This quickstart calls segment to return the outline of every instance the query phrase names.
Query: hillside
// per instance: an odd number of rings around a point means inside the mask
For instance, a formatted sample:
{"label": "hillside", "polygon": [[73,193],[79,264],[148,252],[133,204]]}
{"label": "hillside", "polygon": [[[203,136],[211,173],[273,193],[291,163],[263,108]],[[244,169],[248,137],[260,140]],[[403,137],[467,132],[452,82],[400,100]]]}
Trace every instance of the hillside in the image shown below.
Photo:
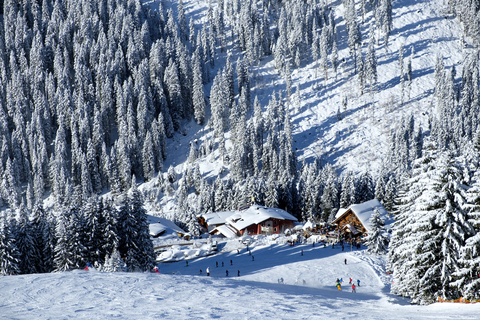
{"label": "hillside", "polygon": [[[319,66],[317,71],[310,53],[298,67],[292,66],[291,77],[292,98],[289,107],[292,123],[293,149],[299,162],[311,163],[315,160],[333,165],[338,175],[342,177],[350,171],[357,177],[368,170],[375,178],[390,171],[383,169],[392,147],[389,139],[413,117],[415,122],[415,130],[429,131],[429,123],[438,116],[437,104],[434,96],[435,88],[434,70],[437,56],[441,56],[448,71],[454,65],[457,75],[461,75],[463,63],[477,53],[471,38],[463,36],[462,26],[444,3],[436,1],[421,1],[399,0],[393,2],[392,15],[393,26],[386,49],[383,32],[375,26],[374,11],[367,5],[364,22],[359,25],[362,36],[361,52],[366,56],[372,26],[375,34],[375,51],[378,61],[377,67],[378,79],[376,90],[372,94],[367,84],[362,96],[354,68],[354,62],[348,46],[348,36],[345,26],[345,7],[341,0],[329,2],[328,7],[333,9],[337,32],[338,59],[339,63],[336,77],[330,59],[328,63],[329,77],[326,81]],[[273,56],[267,56],[249,68],[251,81],[252,97],[258,97],[264,113],[268,114],[269,104],[273,93],[281,93],[285,97],[287,89],[284,73],[276,69]],[[167,144],[169,157],[165,161],[165,168],[174,167],[178,174],[195,167],[187,160],[191,142],[196,141],[197,146],[213,140],[213,131],[190,123],[186,135],[177,134]],[[224,177],[231,167],[225,164],[218,152],[196,159],[203,178],[213,181],[219,173]],[[197,28],[207,21],[208,1],[184,1],[185,15],[195,19]],[[399,52],[403,46],[404,74],[410,59],[412,79],[409,84],[405,73],[404,99],[402,105]],[[173,212],[177,204],[168,197],[163,197],[160,205],[154,205],[164,212]],[[212,75],[224,66],[226,54],[220,54]],[[230,42],[229,50],[233,53],[232,62],[245,54],[232,47]],[[226,132],[227,152],[231,155],[234,147],[228,139],[230,135]],[[207,95],[212,86],[208,83],[205,88]],[[361,9],[356,4],[360,22]],[[150,1],[151,5],[155,8],[155,1]],[[342,102],[347,99],[346,109]],[[146,183],[145,190],[151,188]],[[297,100],[297,87],[300,91]]]}
{"label": "hillside", "polygon": [[[383,35],[374,27],[378,44],[375,48],[378,61],[378,92],[371,97],[367,88],[361,96],[352,58],[349,52],[345,27],[345,8],[341,1],[329,1],[329,6],[333,9],[338,32],[338,60],[347,60],[339,65],[336,80],[329,61],[330,78],[326,82],[320,70],[315,80],[315,64],[310,56],[297,68],[292,67],[292,94],[296,95],[295,88],[299,85],[301,98],[299,107],[290,105],[295,150],[300,161],[304,159],[311,163],[316,157],[335,166],[340,172],[351,170],[357,174],[370,169],[376,176],[387,154],[389,135],[398,128],[404,118],[413,115],[417,124],[427,130],[428,115],[436,116],[434,100],[434,68],[436,55],[442,55],[447,69],[455,65],[459,75],[466,57],[476,52],[472,45],[472,39],[465,38],[466,43],[462,45],[462,26],[441,1],[422,1],[398,0],[393,2],[393,25],[387,51],[384,47]],[[285,78],[278,74],[273,58],[266,57],[259,64],[250,67],[252,83],[252,97],[257,95],[265,111],[273,92],[286,92]],[[189,142],[195,139],[206,139],[201,129],[192,128],[187,136],[177,135],[175,141],[168,144],[170,154],[177,155],[166,159],[165,166],[175,165],[180,173],[188,155]],[[400,83],[399,50],[403,44],[404,62],[411,57],[413,77],[409,95],[406,87],[403,107],[400,103],[401,87]],[[209,1],[184,1],[186,16],[192,11],[197,22],[205,22]],[[362,49],[365,56],[369,39],[369,28],[376,25],[371,8],[365,16],[365,22],[360,25],[362,36]],[[201,166],[206,176],[215,177],[220,164]],[[342,99],[345,95],[348,101],[347,110],[343,110]],[[343,120],[336,119],[338,109],[343,113]],[[233,61],[241,54],[235,51]],[[224,57],[219,56],[221,67]]]}

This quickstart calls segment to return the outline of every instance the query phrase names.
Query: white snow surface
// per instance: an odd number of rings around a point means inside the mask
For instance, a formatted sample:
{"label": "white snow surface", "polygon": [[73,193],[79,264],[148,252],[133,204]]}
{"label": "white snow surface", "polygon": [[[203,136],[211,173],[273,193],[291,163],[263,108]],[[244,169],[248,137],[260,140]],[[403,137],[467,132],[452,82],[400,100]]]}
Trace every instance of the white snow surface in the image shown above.
{"label": "white snow surface", "polygon": [[[385,258],[367,255],[364,250],[342,252],[339,245],[334,249],[318,244],[288,246],[270,237],[256,237],[249,246],[252,255],[247,254],[246,246],[235,240],[220,243],[223,251],[216,255],[190,260],[188,266],[183,262],[159,264],[160,273],[111,273],[77,270],[69,272],[0,277],[0,314],[2,319],[222,319],[434,319],[478,319],[480,304],[437,303],[427,306],[410,305],[406,299],[389,294],[389,277],[384,270]],[[362,282],[356,293],[352,293],[348,281],[349,277]],[[336,278],[343,278],[343,291],[338,291],[335,285]],[[206,267],[210,267],[210,277],[206,276]],[[284,279],[285,284],[277,283],[280,278]],[[236,275],[240,269],[240,278]]]}

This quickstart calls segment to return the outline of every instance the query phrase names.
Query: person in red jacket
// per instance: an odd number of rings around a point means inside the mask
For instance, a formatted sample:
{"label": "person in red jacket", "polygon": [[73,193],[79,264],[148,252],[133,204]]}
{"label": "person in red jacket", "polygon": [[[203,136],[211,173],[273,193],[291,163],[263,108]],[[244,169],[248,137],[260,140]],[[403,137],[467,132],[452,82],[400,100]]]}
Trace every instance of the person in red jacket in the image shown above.
{"label": "person in red jacket", "polygon": [[352,292],[355,293],[356,293],[356,289],[355,284],[352,284]]}

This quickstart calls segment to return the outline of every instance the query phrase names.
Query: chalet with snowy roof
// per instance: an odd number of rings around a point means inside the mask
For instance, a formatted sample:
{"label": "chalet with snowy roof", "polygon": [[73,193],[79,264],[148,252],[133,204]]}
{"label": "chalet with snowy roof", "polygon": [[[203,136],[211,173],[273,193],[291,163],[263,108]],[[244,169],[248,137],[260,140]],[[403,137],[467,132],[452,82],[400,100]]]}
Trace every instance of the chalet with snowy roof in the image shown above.
{"label": "chalet with snowy roof", "polygon": [[197,216],[197,219],[200,225],[204,227],[206,231],[210,233],[214,229],[226,224],[226,220],[231,214],[232,216],[232,211],[224,211],[220,212],[211,212],[207,214],[202,214]]}
{"label": "chalet with snowy roof", "polygon": [[163,218],[149,216],[148,220],[149,224],[149,232],[152,237],[155,238],[162,236],[171,236],[176,234],[177,237],[183,237],[188,234],[182,229],[176,225],[173,221]]}
{"label": "chalet with snowy roof", "polygon": [[281,209],[262,206],[254,204],[252,205],[243,207],[236,211],[219,212],[200,215],[199,220],[200,224],[207,228],[210,234],[220,234],[228,238],[233,238],[242,235],[275,234],[284,233],[285,230],[293,228],[297,219],[287,212]]}
{"label": "chalet with snowy roof", "polygon": [[349,238],[357,238],[365,236],[372,230],[370,220],[371,216],[378,210],[382,219],[387,222],[389,219],[388,213],[383,206],[377,199],[375,199],[359,204],[355,204],[346,209],[340,209],[336,215],[336,219],[331,223],[337,225],[337,229],[340,233]]}

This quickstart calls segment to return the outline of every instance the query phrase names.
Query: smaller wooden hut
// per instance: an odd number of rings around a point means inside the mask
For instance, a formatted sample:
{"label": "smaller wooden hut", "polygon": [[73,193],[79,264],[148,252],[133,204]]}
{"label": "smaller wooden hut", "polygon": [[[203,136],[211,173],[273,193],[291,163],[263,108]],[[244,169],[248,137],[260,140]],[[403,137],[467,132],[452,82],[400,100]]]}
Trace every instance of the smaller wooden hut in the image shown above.
{"label": "smaller wooden hut", "polygon": [[344,238],[362,238],[366,236],[371,229],[370,217],[378,210],[383,220],[388,220],[388,213],[383,206],[377,199],[375,199],[359,204],[355,204],[346,209],[340,209],[337,214],[335,220],[331,223],[337,225],[337,229],[340,235],[343,235]]}

